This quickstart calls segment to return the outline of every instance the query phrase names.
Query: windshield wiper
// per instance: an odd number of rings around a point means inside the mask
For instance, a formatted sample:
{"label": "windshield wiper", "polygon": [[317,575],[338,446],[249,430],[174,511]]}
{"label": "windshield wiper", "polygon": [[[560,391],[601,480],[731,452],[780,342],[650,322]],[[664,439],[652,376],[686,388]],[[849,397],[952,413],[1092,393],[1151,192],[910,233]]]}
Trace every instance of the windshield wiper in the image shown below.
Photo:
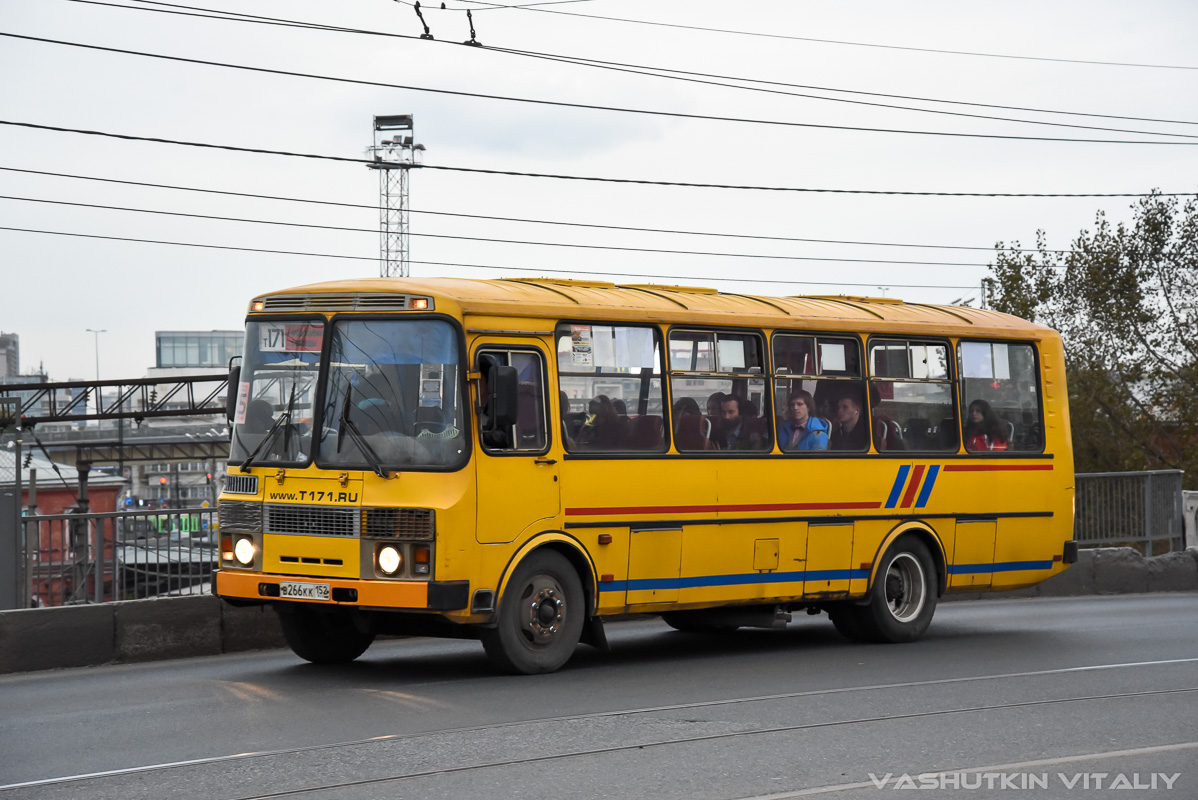
{"label": "windshield wiper", "polygon": [[382,460],[370,445],[356,424],[349,417],[350,400],[352,391],[352,384],[347,383],[342,409],[338,424],[337,435],[336,452],[340,453],[342,441],[346,430],[351,434],[351,438],[365,456],[366,455],[374,472],[381,478],[387,479],[389,476],[382,466]]}
{"label": "windshield wiper", "polygon": [[240,467],[241,473],[248,473],[253,465],[253,460],[258,454],[269,442],[284,423],[289,423],[291,418],[294,406],[295,392],[295,384],[293,383],[287,407],[274,422],[256,448],[249,454]]}

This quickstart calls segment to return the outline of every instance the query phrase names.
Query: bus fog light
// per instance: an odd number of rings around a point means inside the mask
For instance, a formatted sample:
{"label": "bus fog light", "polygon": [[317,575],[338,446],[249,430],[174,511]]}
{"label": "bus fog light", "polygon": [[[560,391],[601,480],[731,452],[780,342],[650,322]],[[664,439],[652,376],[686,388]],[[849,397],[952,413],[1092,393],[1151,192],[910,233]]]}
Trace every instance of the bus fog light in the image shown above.
{"label": "bus fog light", "polygon": [[234,556],[239,563],[244,566],[249,566],[254,560],[256,549],[252,539],[243,537],[237,540],[234,550]]}
{"label": "bus fog light", "polygon": [[380,571],[387,575],[394,575],[400,568],[403,561],[402,556],[396,547],[387,545],[380,548],[377,555],[377,561]]}

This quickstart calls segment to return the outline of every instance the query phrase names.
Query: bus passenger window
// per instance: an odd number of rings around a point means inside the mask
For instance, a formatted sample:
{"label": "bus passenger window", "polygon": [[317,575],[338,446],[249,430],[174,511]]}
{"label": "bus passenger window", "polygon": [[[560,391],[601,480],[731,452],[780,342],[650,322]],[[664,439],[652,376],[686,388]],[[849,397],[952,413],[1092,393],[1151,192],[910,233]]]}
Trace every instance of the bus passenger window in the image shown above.
{"label": "bus passenger window", "polygon": [[772,433],[769,418],[768,384],[764,372],[764,349],[761,334],[738,331],[697,331],[675,330],[670,333],[669,345],[672,395],[674,399],[675,446],[681,452],[726,451],[769,451],[772,447]]}
{"label": "bus passenger window", "polygon": [[972,452],[1015,451],[1042,452],[1043,441],[1037,358],[1034,346],[1026,342],[996,342],[962,341],[958,349],[962,402],[966,410],[961,426],[966,450]]}
{"label": "bus passenger window", "polygon": [[953,390],[949,370],[948,345],[939,342],[872,339],[870,343],[871,379],[869,383],[871,424],[875,447],[878,451],[905,450],[928,452],[955,452],[958,448],[957,426],[955,422]]}
{"label": "bus passenger window", "polygon": [[846,336],[800,335],[779,332],[773,338],[775,406],[780,410],[777,421],[779,446],[785,452],[807,453],[826,450],[863,451],[868,449],[869,441],[867,416],[865,412],[864,385],[860,378],[860,341]]}
{"label": "bus passenger window", "polygon": [[661,348],[657,328],[650,327],[574,323],[559,325],[557,331],[557,353],[562,432],[566,449],[570,452],[662,452],[666,447],[664,420],[664,385],[662,381]]}

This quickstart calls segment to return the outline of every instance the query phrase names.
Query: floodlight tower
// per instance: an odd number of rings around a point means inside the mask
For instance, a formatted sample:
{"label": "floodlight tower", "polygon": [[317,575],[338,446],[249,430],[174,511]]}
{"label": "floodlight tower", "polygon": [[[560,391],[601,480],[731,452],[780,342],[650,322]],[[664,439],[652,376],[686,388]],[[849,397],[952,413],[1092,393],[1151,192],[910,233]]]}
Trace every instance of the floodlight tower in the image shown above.
{"label": "floodlight tower", "polygon": [[374,162],[367,166],[379,171],[380,200],[380,276],[408,277],[409,273],[409,202],[408,175],[410,168],[419,167],[425,147],[414,142],[413,115],[374,116],[373,144],[368,150]]}

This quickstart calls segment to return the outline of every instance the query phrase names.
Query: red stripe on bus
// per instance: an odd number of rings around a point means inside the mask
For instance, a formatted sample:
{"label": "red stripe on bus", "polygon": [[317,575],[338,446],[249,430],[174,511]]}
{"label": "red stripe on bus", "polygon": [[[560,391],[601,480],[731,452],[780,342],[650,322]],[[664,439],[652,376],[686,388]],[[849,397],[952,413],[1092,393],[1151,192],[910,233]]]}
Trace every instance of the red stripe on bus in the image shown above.
{"label": "red stripe on bus", "polygon": [[812,510],[856,509],[875,509],[882,505],[878,502],[819,502],[815,503],[791,503],[769,504],[672,506],[615,507],[603,508],[568,508],[564,511],[567,516],[581,516],[627,514],[703,513],[763,511]]}
{"label": "red stripe on bus", "polygon": [[926,469],[925,465],[920,464],[914,467],[912,476],[909,482],[908,487],[901,501],[900,507],[905,508],[911,507],[920,484],[924,473]]}
{"label": "red stripe on bus", "polygon": [[947,465],[943,467],[944,471],[964,472],[987,471],[1049,471],[1053,470],[1053,464],[1018,465],[996,464],[982,464],[980,465]]}

